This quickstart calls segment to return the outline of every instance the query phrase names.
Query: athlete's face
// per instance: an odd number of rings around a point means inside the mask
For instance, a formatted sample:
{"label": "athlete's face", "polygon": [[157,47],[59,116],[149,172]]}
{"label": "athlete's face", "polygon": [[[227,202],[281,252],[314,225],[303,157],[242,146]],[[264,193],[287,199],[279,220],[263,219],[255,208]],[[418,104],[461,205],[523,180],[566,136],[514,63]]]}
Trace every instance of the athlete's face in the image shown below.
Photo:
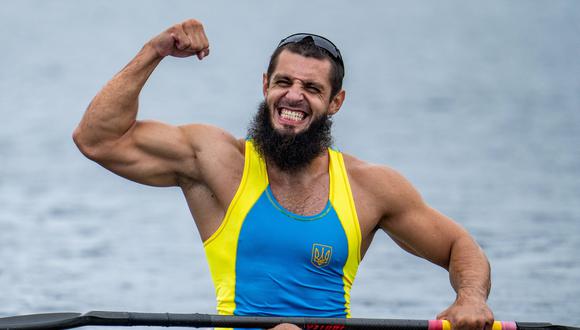
{"label": "athlete's face", "polygon": [[330,116],[336,113],[340,108],[344,99],[344,91],[341,91],[331,99],[330,71],[331,67],[330,60],[306,57],[284,50],[279,55],[277,65],[271,77],[263,76],[263,91],[266,103],[270,111],[270,118],[274,129],[283,134],[296,134],[304,131],[317,119],[325,114]]}

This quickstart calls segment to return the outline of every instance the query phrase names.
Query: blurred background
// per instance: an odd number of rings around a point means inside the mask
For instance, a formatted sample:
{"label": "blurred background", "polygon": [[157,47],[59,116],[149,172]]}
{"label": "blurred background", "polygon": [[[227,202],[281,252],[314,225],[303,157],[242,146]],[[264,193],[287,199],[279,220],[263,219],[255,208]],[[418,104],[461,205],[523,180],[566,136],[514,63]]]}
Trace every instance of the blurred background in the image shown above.
{"label": "blurred background", "polygon": [[[428,203],[466,227],[486,251],[493,268],[493,287],[489,302],[497,319],[580,325],[580,2],[576,1],[338,1],[100,1],[29,1],[0,0],[0,316],[57,311],[119,310],[162,312],[215,312],[215,299],[201,241],[179,189],[144,187],[113,175],[80,155],[70,137],[89,101],[106,82],[131,59],[146,41],[171,25],[191,17],[204,21],[212,52],[206,60],[165,58],[142,92],[140,119],[157,119],[174,124],[201,122],[217,125],[242,138],[261,97],[261,78],[270,55],[281,38],[296,32],[314,32],[328,37],[338,45],[345,59],[347,100],[334,122],[335,146],[366,161],[390,165],[402,173],[419,189]],[[432,318],[454,301],[454,293],[449,284],[446,271],[403,252],[384,235],[378,234],[362,265],[352,291],[353,317]]]}

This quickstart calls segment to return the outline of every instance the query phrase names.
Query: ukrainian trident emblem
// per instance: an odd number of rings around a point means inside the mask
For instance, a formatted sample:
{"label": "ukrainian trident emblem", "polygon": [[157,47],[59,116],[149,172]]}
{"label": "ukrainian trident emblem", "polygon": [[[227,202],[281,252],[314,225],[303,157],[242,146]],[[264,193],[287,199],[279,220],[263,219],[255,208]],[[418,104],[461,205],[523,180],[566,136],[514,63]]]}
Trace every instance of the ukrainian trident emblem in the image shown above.
{"label": "ukrainian trident emblem", "polygon": [[311,263],[315,266],[321,268],[326,266],[330,263],[332,255],[332,246],[322,245],[323,244],[314,243],[312,247],[312,252]]}

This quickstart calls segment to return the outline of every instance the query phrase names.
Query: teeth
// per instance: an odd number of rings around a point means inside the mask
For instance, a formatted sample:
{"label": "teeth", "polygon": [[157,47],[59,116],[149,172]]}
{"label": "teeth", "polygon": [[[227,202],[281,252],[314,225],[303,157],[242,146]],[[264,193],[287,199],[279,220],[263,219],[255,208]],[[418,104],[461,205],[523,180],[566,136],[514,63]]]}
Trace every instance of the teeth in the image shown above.
{"label": "teeth", "polygon": [[281,114],[281,116],[283,119],[295,121],[299,121],[303,119],[305,115],[303,112],[298,111],[294,111],[286,109],[282,109]]}

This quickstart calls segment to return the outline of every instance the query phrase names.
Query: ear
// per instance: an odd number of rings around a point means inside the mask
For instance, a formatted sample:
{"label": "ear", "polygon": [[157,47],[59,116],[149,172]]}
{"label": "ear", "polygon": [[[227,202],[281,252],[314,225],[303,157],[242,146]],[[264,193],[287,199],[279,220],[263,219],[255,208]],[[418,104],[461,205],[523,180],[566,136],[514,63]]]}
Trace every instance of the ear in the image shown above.
{"label": "ear", "polygon": [[267,74],[265,73],[263,73],[263,93],[264,97],[266,97],[269,83]]}
{"label": "ear", "polygon": [[334,97],[331,101],[329,106],[329,110],[328,114],[332,116],[333,115],[337,113],[341,107],[345,99],[345,91],[344,89],[339,92]]}

